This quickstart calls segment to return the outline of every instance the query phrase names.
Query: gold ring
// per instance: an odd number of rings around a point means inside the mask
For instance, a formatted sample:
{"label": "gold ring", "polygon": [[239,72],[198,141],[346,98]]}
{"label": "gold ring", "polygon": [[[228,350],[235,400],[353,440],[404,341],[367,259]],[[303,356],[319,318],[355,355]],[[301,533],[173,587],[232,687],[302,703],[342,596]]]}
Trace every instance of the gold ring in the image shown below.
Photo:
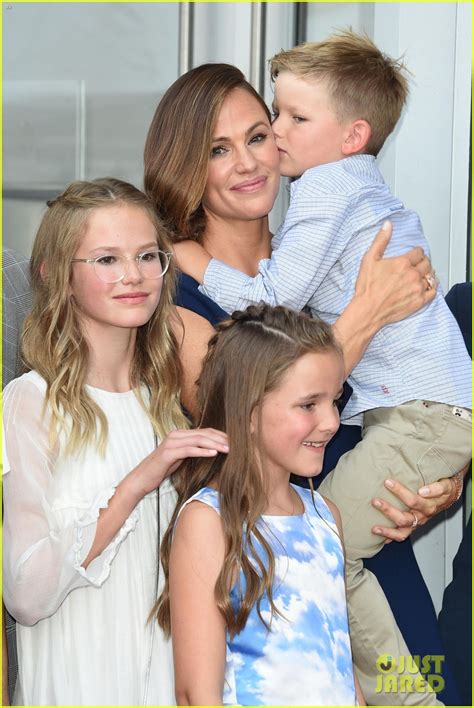
{"label": "gold ring", "polygon": [[413,511],[409,513],[412,513],[413,517],[413,521],[411,526],[412,528],[416,528],[419,524],[419,520],[415,512],[414,513]]}
{"label": "gold ring", "polygon": [[431,273],[425,276],[424,275],[427,285],[427,290],[429,290],[434,289],[435,283],[435,278],[434,274]]}

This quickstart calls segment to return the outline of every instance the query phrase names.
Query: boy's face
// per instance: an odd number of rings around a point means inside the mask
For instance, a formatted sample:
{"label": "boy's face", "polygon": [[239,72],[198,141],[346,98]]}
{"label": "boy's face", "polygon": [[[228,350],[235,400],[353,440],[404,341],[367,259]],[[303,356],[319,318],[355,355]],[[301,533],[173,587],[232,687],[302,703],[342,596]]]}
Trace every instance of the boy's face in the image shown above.
{"label": "boy's face", "polygon": [[273,106],[275,118],[272,126],[280,156],[281,175],[295,177],[312,167],[342,159],[346,156],[341,149],[350,130],[350,122],[341,123],[333,110],[325,82],[313,79],[308,80],[300,78],[290,72],[286,71],[279,74],[275,81],[275,94]]}

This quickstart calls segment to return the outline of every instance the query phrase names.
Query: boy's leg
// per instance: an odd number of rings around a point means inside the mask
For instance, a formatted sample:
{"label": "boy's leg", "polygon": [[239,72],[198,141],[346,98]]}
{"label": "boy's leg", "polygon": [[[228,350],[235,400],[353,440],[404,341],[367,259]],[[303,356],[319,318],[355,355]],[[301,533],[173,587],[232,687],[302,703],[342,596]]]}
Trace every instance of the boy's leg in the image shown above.
{"label": "boy's leg", "polygon": [[342,519],[347,557],[352,560],[373,557],[384,545],[384,539],[372,533],[371,528],[376,525],[389,525],[389,520],[370,503],[372,498],[379,497],[402,509],[407,507],[384,487],[384,480],[392,477],[414,491],[425,484],[450,476],[469,462],[471,458],[471,423],[466,415],[455,415],[460,409],[442,404],[420,401],[414,401],[394,408],[378,409],[367,412],[364,417],[363,439],[355,448],[341,457],[335,469],[323,480],[318,491],[333,501],[339,508]]}
{"label": "boy's leg", "polygon": [[[393,672],[384,670],[390,656],[396,667],[405,661],[413,671],[410,652],[397,625],[382,589],[374,575],[363,567],[361,556],[371,556],[383,546],[383,540],[371,533],[370,528],[376,523],[381,523],[384,516],[369,504],[373,495],[379,495],[384,479],[388,476],[386,471],[398,452],[393,450],[394,443],[383,446],[368,444],[365,438],[354,449],[341,458],[335,471],[329,474],[317,490],[332,500],[338,507],[341,513],[346,551],[346,577],[349,617],[354,664],[367,703],[373,705],[442,705],[417,672],[408,674],[408,678],[400,679],[397,667]],[[360,461],[374,450],[378,450],[377,458],[381,465],[364,463],[362,469]],[[409,588],[407,588],[407,602],[409,598]],[[344,483],[341,491],[339,482]],[[375,481],[375,488],[371,486]]]}
{"label": "boy's leg", "polygon": [[[462,466],[470,455],[470,426],[467,420],[453,414],[452,407],[416,401],[393,409],[381,409],[367,413],[363,439],[352,451],[341,458],[335,470],[323,482],[318,490],[336,503],[340,510],[343,523],[347,561],[346,568],[349,610],[355,662],[360,680],[369,704],[430,705],[437,703],[435,695],[423,681],[422,676],[408,672],[396,674],[395,679],[384,679],[377,662],[381,656],[389,655],[397,662],[411,662],[408,649],[397,626],[383,592],[374,576],[364,568],[360,559],[370,557],[377,553],[383,545],[383,539],[371,533],[371,527],[377,524],[387,524],[386,518],[370,504],[371,497],[378,496],[396,504],[397,500],[388,493],[383,484],[384,479],[391,476],[413,489],[451,474]],[[403,686],[399,685],[401,675],[406,676]],[[397,699],[391,691],[396,686]]]}
{"label": "boy's leg", "polygon": [[346,561],[346,569],[349,623],[354,664],[366,701],[370,705],[401,705],[406,706],[443,705],[422,675],[418,672],[383,592],[374,575],[362,567],[362,561]]}

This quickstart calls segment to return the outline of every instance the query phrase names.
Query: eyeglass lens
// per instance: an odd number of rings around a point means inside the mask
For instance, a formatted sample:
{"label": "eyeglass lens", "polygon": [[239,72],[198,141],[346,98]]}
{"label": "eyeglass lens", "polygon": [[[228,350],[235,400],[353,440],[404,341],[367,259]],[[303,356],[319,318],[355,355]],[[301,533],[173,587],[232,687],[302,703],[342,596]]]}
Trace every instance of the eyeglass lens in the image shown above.
{"label": "eyeglass lens", "polygon": [[[121,256],[111,255],[105,255],[96,259],[94,263],[95,272],[101,281],[111,283],[120,281],[128,271],[130,266],[130,261]],[[164,252],[156,250],[146,252],[141,254],[134,259],[138,265],[141,274],[144,279],[156,279],[162,276],[168,268],[169,262],[169,256]]]}

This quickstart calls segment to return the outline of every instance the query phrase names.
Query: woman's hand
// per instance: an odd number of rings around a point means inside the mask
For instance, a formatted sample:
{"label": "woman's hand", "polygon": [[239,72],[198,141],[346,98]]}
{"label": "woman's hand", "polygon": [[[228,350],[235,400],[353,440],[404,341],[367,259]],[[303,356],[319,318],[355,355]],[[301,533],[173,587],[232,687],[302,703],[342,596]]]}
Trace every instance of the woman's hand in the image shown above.
{"label": "woman's hand", "polygon": [[195,457],[213,457],[220,453],[228,453],[227,435],[220,431],[210,428],[202,429],[176,430],[169,433],[153,452],[144,459],[132,472],[130,476],[134,476],[137,495],[141,498],[158,487],[164,479],[172,474],[178,467],[184,459]]}
{"label": "woman's hand", "polygon": [[417,493],[413,492],[396,480],[386,480],[385,487],[406,505],[407,510],[401,510],[385,501],[377,498],[372,500],[372,504],[380,511],[394,524],[396,528],[376,526],[372,528],[373,533],[384,536],[387,544],[392,540],[403,541],[419,526],[423,525],[441,511],[448,508],[457,501],[462,490],[462,479],[470,466],[466,466],[463,470],[452,477],[441,479],[429,485],[420,488]]}
{"label": "woman's hand", "polygon": [[373,305],[378,317],[378,329],[387,324],[399,321],[412,314],[433,300],[436,294],[437,281],[432,269],[431,263],[420,247],[414,248],[402,256],[383,258],[384,251],[390,240],[393,226],[389,222],[385,222],[362,261],[355,289],[355,296],[367,298]]}

